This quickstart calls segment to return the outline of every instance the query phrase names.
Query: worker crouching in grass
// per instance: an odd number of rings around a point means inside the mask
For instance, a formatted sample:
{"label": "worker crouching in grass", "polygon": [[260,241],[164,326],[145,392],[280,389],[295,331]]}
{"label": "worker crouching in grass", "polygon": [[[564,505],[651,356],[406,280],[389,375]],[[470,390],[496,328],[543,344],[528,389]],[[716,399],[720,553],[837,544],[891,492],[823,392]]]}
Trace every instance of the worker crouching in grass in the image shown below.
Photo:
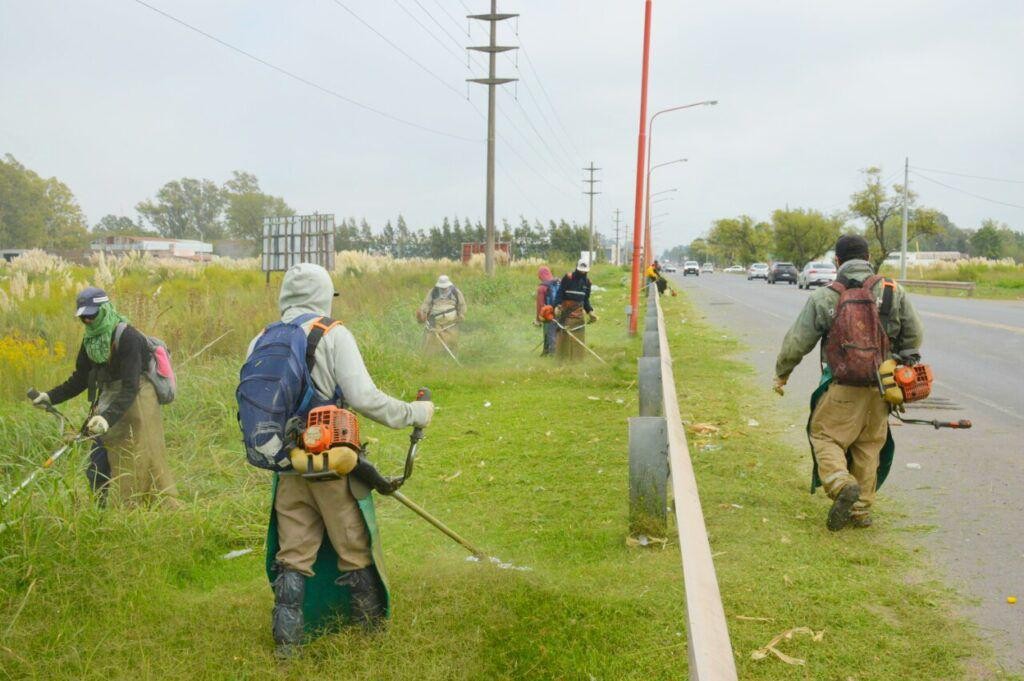
{"label": "worker crouching in grass", "polygon": [[447,275],[441,275],[417,311],[417,319],[425,324],[424,339],[424,350],[426,354],[431,355],[448,353],[454,358],[458,348],[459,333],[458,326],[465,320],[467,308],[465,297]]}
{"label": "worker crouching in grass", "polygon": [[84,429],[88,434],[102,439],[93,449],[87,474],[102,503],[106,502],[109,492],[112,501],[127,504],[156,501],[177,507],[175,481],[166,461],[163,422],[157,391],[148,374],[153,352],[147,337],[129,323],[126,317],[118,313],[105,291],[90,286],[79,294],[76,301],[76,315],[84,326],[85,332],[73,374],[62,384],[36,396],[32,404],[41,408],[62,403],[87,390],[92,407]]}
{"label": "worker crouching in grass", "polygon": [[593,308],[590,302],[591,283],[588,277],[589,263],[582,259],[573,272],[565,275],[560,282],[556,298],[554,313],[558,328],[556,343],[556,356],[561,361],[579,361],[586,355],[586,322],[594,323],[599,319],[593,312]]}

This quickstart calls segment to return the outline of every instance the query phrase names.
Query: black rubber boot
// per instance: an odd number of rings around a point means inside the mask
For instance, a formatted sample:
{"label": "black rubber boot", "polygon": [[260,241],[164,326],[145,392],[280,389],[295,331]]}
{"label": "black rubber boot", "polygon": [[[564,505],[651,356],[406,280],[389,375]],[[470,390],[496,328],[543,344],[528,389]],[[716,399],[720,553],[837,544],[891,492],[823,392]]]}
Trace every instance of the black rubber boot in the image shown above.
{"label": "black rubber boot", "polygon": [[298,653],[302,645],[304,623],[302,607],[304,599],[306,577],[300,572],[281,568],[273,584],[275,602],[272,618],[272,631],[276,646],[275,654],[278,658],[287,659]]}
{"label": "black rubber boot", "polygon": [[835,499],[828,515],[827,522],[827,526],[830,531],[838,531],[850,524],[852,507],[859,498],[860,490],[859,485],[854,482],[850,482],[840,490]]}
{"label": "black rubber boot", "polygon": [[351,614],[353,623],[358,624],[368,631],[373,631],[381,629],[385,622],[385,608],[383,588],[375,568],[370,566],[365,568],[348,572],[341,576],[336,582],[340,585],[349,585],[351,595]]}

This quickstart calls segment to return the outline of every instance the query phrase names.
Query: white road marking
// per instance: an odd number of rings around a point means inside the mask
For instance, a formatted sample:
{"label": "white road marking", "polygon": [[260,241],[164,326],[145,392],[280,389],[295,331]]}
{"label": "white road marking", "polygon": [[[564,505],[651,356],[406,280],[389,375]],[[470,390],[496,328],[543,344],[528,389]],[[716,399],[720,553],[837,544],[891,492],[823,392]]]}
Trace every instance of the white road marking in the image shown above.
{"label": "white road marking", "polygon": [[1013,326],[1005,324],[981,321],[954,315],[933,312],[921,311],[919,315],[940,319],[987,328],[1002,330],[1024,335],[1024,327]]}
{"label": "white road marking", "polygon": [[962,395],[962,396],[1007,415],[1018,419],[1024,421],[1024,416],[1006,408],[999,404],[963,391],[959,389],[939,381],[934,381],[934,385],[938,386],[954,395]]}

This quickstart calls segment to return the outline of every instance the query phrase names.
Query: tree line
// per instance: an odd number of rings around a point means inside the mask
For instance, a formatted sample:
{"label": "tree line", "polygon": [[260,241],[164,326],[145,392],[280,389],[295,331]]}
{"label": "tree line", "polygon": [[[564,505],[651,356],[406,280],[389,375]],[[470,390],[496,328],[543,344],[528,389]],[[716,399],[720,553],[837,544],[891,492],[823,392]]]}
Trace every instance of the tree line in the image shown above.
{"label": "tree line", "polygon": [[[877,267],[892,253],[901,248],[904,189],[900,183],[886,188],[881,179],[881,168],[871,167],[863,171],[863,185],[851,195],[847,209],[829,214],[805,208],[775,210],[769,221],[759,221],[747,215],[715,220],[707,232],[687,245],[677,246],[666,251],[662,257],[678,260],[685,258],[717,262],[722,265],[737,264],[747,265],[759,261],[789,261],[799,266],[826,253],[842,233],[861,233],[870,243],[872,263]],[[1024,263],[1024,234],[988,218],[976,230],[959,228],[943,213],[935,209],[918,205],[916,192],[907,190],[906,195],[908,218],[908,248],[917,251],[958,251],[969,255],[996,259],[1008,257]]]}
{"label": "tree line", "polygon": [[[251,241],[259,251],[264,217],[295,215],[294,211],[283,198],[264,193],[255,174],[236,170],[222,185],[208,179],[183,178],[165,183],[152,197],[136,204],[136,217],[106,215],[90,228],[71,190],[56,178],[43,178],[8,154],[0,162],[0,247],[72,250],[87,248],[90,240],[105,235],[145,236],[212,241],[229,238]],[[364,219],[344,218],[336,222],[335,243],[336,250],[358,250],[400,257],[460,258],[462,242],[484,242],[486,235],[484,226],[467,218],[444,218],[440,225],[412,228],[400,214],[394,223],[390,220],[377,230]],[[532,221],[521,216],[517,226],[503,219],[495,238],[510,243],[513,257],[575,258],[589,246],[588,226],[562,220]]]}

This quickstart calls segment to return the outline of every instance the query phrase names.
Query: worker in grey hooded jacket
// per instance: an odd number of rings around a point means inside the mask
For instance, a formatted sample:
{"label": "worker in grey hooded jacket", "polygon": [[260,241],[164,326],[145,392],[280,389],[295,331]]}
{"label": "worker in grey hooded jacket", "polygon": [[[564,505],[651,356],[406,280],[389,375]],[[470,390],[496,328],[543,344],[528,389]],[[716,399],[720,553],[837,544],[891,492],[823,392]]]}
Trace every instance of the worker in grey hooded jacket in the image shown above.
{"label": "worker in grey hooded jacket", "polygon": [[[276,487],[268,546],[276,539],[273,631],[280,655],[288,656],[301,644],[303,632],[303,604],[306,598],[306,579],[314,576],[313,567],[325,539],[337,557],[338,586],[350,589],[352,619],[372,627],[386,615],[386,593],[382,572],[375,567],[374,553],[379,555],[379,547],[371,547],[371,533],[375,533],[372,516],[372,500],[355,498],[348,475],[329,481],[310,482],[295,472],[280,473]],[[317,345],[311,375],[317,399],[329,402],[337,392],[343,396],[346,408],[392,428],[429,425],[434,409],[432,401],[402,402],[377,389],[366,368],[352,333],[344,325],[330,323]],[[303,263],[292,266],[285,274],[278,302],[282,321],[289,322],[303,315],[319,315],[302,325],[308,336],[315,323],[324,323],[319,316],[330,317],[333,299],[338,295],[328,272],[317,264]],[[252,353],[259,335],[250,344],[248,354]]]}

